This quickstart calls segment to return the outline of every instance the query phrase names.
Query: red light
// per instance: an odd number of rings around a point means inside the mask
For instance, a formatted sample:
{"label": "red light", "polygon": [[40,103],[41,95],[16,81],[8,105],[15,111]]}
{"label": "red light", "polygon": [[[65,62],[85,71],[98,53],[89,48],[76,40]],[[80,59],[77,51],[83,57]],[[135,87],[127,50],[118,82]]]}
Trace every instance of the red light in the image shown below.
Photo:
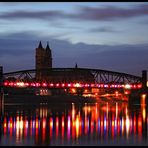
{"label": "red light", "polygon": [[29,86],[29,83],[25,83],[25,86]]}
{"label": "red light", "polygon": [[15,87],[17,85],[15,81],[13,84]]}
{"label": "red light", "polygon": [[129,91],[125,91],[125,94],[129,94]]}
{"label": "red light", "polygon": [[104,87],[107,88],[108,86],[108,84],[105,84]]}
{"label": "red light", "polygon": [[30,86],[35,86],[35,84],[33,83],[31,83]]}
{"label": "red light", "polygon": [[59,83],[58,84],[57,82],[56,87],[59,87]]}
{"label": "red light", "polygon": [[92,84],[91,83],[91,87],[94,87],[96,85]]}
{"label": "red light", "polygon": [[66,85],[63,83],[62,86],[63,87]]}
{"label": "red light", "polygon": [[104,86],[104,84],[99,85],[103,88]]}
{"label": "red light", "polygon": [[140,84],[139,83],[137,87],[140,88],[143,86]]}
{"label": "red light", "polygon": [[68,87],[71,87],[71,84],[68,84]]}
{"label": "red light", "polygon": [[35,84],[37,88],[38,87],[40,86],[40,83],[37,83]]}
{"label": "red light", "polygon": [[98,84],[95,84],[95,87],[98,87]]}
{"label": "red light", "polygon": [[52,83],[50,83],[50,87],[53,87],[55,85]]}
{"label": "red light", "polygon": [[15,84],[13,82],[9,82],[9,86],[13,86]]}
{"label": "red light", "polygon": [[48,85],[45,83],[43,83],[42,86],[45,87]]}
{"label": "red light", "polygon": [[89,84],[86,84],[83,86],[88,87],[89,87]]}
{"label": "red light", "polygon": [[4,82],[4,86],[7,86],[8,84],[8,82]]}

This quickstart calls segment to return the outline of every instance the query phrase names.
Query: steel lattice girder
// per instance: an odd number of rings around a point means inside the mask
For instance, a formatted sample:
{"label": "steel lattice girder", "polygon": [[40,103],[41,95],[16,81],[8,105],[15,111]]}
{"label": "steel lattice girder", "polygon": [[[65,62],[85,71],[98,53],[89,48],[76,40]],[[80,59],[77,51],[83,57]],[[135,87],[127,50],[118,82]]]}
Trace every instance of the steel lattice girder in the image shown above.
{"label": "steel lattice girder", "polygon": [[[13,77],[19,80],[24,79],[24,77],[26,77],[31,81],[35,80],[35,74],[38,72],[49,72],[47,73],[54,72],[68,72],[72,71],[72,72],[77,70],[85,72],[90,72],[93,76],[96,84],[97,83],[101,83],[110,84],[115,83],[119,84],[134,83],[141,83],[142,81],[142,77],[136,76],[129,74],[117,72],[105,70],[97,69],[79,68],[48,68],[50,69],[45,69],[35,70],[37,69],[25,70],[12,72],[6,73],[3,74],[4,79],[6,79],[10,77]],[[68,80],[69,76],[69,75],[65,75],[67,78]]]}

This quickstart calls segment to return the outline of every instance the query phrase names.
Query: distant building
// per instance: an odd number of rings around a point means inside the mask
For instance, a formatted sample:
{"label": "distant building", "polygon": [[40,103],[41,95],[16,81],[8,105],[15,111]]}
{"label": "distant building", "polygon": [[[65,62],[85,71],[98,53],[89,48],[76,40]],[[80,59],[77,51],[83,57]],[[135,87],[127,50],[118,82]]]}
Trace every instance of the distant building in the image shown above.
{"label": "distant building", "polygon": [[88,71],[84,71],[78,68],[78,66],[76,62],[75,68],[70,68],[66,70],[62,69],[57,71],[52,69],[52,55],[51,50],[48,43],[47,44],[46,49],[43,48],[41,41],[40,42],[37,49],[36,47],[36,80],[41,81],[46,81],[55,83],[58,82],[60,83],[65,82],[78,82],[83,83],[94,82],[94,76]]}
{"label": "distant building", "polygon": [[48,43],[47,44],[46,48],[47,49],[43,48],[41,41],[40,42],[38,46],[38,48],[36,48],[36,63],[35,67],[36,65],[36,71],[37,69],[36,74],[36,78],[38,79],[42,79],[43,77],[46,73],[45,73],[42,71],[39,70],[42,69],[52,68],[52,57],[51,50]]}

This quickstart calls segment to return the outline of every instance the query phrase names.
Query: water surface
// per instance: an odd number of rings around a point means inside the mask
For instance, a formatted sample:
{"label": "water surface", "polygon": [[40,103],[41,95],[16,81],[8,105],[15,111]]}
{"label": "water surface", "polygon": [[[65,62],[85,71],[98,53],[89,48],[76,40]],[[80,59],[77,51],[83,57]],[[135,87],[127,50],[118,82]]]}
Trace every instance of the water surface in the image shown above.
{"label": "water surface", "polygon": [[42,103],[35,105],[8,104],[4,106],[3,116],[1,116],[0,127],[0,146],[37,146],[42,145],[49,146],[47,145],[56,146],[68,145],[71,146],[98,146],[102,145],[106,146],[115,145],[131,145],[133,146],[148,145],[147,128],[147,124],[148,122],[146,105],[136,105],[131,110],[126,102],[113,102],[101,101],[103,102],[93,103],[78,104],[70,103],[60,103],[54,104],[50,103]]}

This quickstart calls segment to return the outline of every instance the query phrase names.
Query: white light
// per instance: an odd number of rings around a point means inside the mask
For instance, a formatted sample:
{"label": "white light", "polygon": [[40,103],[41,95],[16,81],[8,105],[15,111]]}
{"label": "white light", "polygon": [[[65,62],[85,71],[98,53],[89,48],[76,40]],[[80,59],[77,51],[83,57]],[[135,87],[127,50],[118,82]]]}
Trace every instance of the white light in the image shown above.
{"label": "white light", "polygon": [[19,123],[19,128],[22,129],[23,129],[23,123],[22,119]]}
{"label": "white light", "polygon": [[128,84],[126,84],[125,87],[126,89],[130,89],[132,87]]}
{"label": "white light", "polygon": [[18,82],[15,84],[19,87],[25,87],[25,86],[24,82]]}
{"label": "white light", "polygon": [[76,82],[75,87],[81,87],[81,86],[78,82],[77,84]]}

